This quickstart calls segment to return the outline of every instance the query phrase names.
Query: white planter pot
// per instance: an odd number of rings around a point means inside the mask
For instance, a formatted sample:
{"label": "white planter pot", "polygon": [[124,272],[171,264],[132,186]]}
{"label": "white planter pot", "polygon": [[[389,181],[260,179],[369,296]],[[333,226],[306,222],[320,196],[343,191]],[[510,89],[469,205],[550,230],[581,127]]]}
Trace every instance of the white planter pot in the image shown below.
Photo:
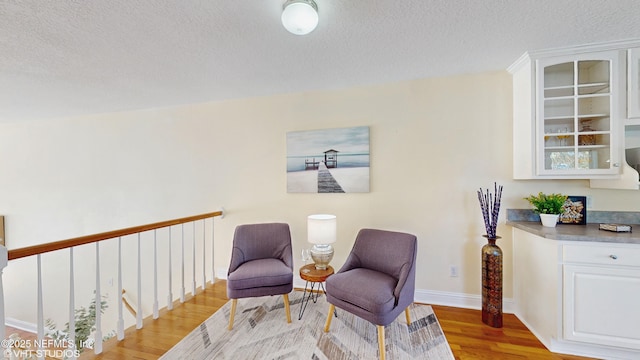
{"label": "white planter pot", "polygon": [[557,214],[539,214],[541,221],[543,226],[548,227],[555,227],[558,221],[559,215]]}

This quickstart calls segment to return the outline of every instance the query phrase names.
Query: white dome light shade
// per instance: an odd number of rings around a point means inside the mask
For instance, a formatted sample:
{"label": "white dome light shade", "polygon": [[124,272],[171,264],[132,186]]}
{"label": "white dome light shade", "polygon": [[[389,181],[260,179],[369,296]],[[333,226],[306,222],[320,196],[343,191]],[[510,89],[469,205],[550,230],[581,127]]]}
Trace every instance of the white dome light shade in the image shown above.
{"label": "white dome light shade", "polygon": [[313,0],[288,0],[284,5],[281,19],[284,27],[290,32],[297,35],[305,35],[314,30],[317,26],[319,19],[317,10],[317,6]]}

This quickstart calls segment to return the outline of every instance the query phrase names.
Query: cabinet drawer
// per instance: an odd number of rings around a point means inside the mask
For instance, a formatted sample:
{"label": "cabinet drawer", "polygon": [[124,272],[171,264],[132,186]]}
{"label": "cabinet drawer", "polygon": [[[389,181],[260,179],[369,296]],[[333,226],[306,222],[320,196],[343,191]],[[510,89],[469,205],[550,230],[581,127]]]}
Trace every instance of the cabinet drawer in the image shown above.
{"label": "cabinet drawer", "polygon": [[631,247],[615,245],[609,246],[590,246],[568,245],[563,245],[563,258],[564,262],[577,263],[602,264],[607,265],[636,266],[640,266],[640,247]]}

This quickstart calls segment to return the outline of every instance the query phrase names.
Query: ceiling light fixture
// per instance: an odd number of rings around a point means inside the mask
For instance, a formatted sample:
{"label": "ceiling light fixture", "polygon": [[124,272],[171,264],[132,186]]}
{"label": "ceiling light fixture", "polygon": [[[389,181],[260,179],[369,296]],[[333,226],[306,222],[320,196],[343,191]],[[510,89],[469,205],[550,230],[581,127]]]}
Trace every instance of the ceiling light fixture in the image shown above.
{"label": "ceiling light fixture", "polygon": [[306,35],[315,29],[318,23],[319,18],[318,15],[318,9],[314,0],[288,0],[284,3],[281,20],[284,27],[290,32],[297,35]]}

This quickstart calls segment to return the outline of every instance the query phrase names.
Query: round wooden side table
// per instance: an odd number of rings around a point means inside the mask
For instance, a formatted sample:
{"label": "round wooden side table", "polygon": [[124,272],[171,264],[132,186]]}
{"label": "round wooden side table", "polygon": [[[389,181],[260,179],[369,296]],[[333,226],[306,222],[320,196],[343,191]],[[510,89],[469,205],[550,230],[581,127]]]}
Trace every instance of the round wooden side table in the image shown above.
{"label": "round wooden side table", "polygon": [[[308,264],[300,268],[300,277],[306,281],[301,304],[300,307],[298,319],[299,321],[302,317],[310,298],[315,304],[320,294],[320,289],[326,295],[326,291],[323,284],[328,277],[334,274],[334,268],[328,265],[326,270],[319,270],[315,268],[315,264]],[[315,291],[315,297],[314,294],[314,288],[318,283],[318,286]],[[310,283],[310,290],[307,289]]]}

